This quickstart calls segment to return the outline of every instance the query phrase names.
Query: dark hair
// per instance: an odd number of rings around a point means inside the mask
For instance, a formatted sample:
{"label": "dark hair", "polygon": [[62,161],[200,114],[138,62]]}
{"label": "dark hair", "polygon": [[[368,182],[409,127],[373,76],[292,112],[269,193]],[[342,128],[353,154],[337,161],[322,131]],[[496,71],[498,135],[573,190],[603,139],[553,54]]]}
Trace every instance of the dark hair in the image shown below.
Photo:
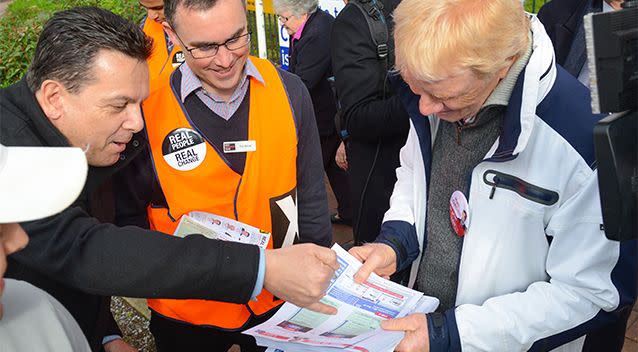
{"label": "dark hair", "polygon": [[[164,14],[167,21],[174,30],[176,26],[175,23],[175,18],[176,10],[178,6],[182,6],[188,9],[203,10],[207,10],[215,6],[218,0],[164,0]],[[236,0],[241,2],[245,9],[246,5],[245,0]]]}
{"label": "dark hair", "polygon": [[129,57],[144,61],[152,54],[152,40],[145,35],[137,25],[107,10],[95,7],[77,7],[72,9],[58,12],[46,23],[38,41],[33,59],[28,69],[26,78],[29,88],[34,92],[39,89],[43,81],[50,79],[60,81],[71,93],[77,93],[86,82],[94,79],[92,67],[99,50],[113,50],[124,54]]}

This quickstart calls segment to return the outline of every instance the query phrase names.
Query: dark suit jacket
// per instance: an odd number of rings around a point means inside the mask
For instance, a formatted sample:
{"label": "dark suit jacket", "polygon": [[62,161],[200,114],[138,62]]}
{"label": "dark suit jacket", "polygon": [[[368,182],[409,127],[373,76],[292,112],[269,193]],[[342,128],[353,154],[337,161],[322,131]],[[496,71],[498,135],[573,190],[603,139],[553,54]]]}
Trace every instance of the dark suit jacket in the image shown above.
{"label": "dark suit jacket", "polygon": [[[386,78],[386,72],[377,55],[367,22],[361,11],[352,4],[347,4],[337,17],[333,25],[331,45],[332,62],[336,88],[350,137],[347,148],[349,171],[351,179],[350,185],[353,196],[354,216],[354,234],[356,243],[372,241],[378,235],[383,215],[389,207],[389,199],[396,181],[395,169],[399,166],[399,150],[404,145],[409,127],[408,115],[397,96],[393,96]],[[392,36],[392,23],[390,14],[398,4],[399,0],[384,0],[384,11],[389,27],[389,36]],[[393,43],[389,40],[390,55],[394,55]]]}
{"label": "dark suit jacket", "polygon": [[602,0],[554,0],[548,2],[542,6],[538,13],[538,18],[543,24],[554,46],[557,63],[563,66],[569,54],[575,36],[581,26],[583,26],[583,16],[587,14],[589,8],[598,13],[602,10]]}
{"label": "dark suit jacket", "polygon": [[[7,277],[24,280],[47,291],[64,305],[78,322],[94,350],[98,350],[103,337],[114,332],[114,321],[109,317],[108,302],[103,296],[119,295],[134,297],[167,298],[197,298],[242,303],[249,301],[256,280],[259,262],[259,249],[255,246],[209,240],[201,236],[193,236],[183,239],[135,227],[117,227],[103,221],[113,217],[113,194],[108,186],[113,175],[139,155],[146,145],[145,138],[138,134],[133,139],[116,164],[109,167],[90,167],[85,187],[76,202],[69,208],[54,216],[21,224],[31,240],[25,249],[10,256]],[[68,141],[51,123],[42,111],[35,97],[24,80],[0,91],[0,139],[6,146],[68,146]]]}
{"label": "dark suit jacket", "polygon": [[330,51],[330,35],[334,17],[319,9],[310,15],[303,29],[300,39],[292,42],[289,65],[289,71],[299,76],[309,91],[314,108],[318,128],[320,136],[327,136],[336,133],[334,118],[336,111],[336,106],[330,85],[327,79],[332,76],[332,71]]}

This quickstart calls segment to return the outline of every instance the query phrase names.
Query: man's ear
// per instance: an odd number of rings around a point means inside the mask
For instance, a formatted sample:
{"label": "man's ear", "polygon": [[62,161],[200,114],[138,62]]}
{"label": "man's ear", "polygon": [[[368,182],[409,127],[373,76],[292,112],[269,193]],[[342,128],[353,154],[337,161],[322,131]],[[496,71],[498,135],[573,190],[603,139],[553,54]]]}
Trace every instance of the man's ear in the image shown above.
{"label": "man's ear", "polygon": [[181,49],[181,43],[178,39],[174,31],[167,21],[163,21],[162,24],[164,30],[168,35],[170,39],[173,44],[180,47]]}
{"label": "man's ear", "polygon": [[519,57],[517,54],[506,59],[507,64],[497,72],[497,75],[499,79],[500,80],[504,79],[513,65],[518,59]]}
{"label": "man's ear", "polygon": [[69,94],[65,88],[60,82],[53,80],[45,80],[41,85],[39,90],[36,93],[36,98],[38,101],[41,108],[46,116],[52,121],[60,119],[64,114],[64,110],[63,105],[64,95]]}

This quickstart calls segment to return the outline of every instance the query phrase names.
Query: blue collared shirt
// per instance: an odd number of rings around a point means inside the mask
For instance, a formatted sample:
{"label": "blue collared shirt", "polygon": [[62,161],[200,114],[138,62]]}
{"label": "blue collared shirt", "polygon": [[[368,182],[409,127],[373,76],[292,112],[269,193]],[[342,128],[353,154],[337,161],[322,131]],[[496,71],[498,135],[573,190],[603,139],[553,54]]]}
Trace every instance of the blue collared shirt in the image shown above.
{"label": "blue collared shirt", "polygon": [[251,76],[263,84],[265,83],[261,75],[249,58],[248,58],[239,84],[235,90],[227,101],[212,92],[207,92],[203,87],[201,81],[191,69],[186,64],[179,66],[182,74],[181,85],[181,99],[183,103],[189,95],[194,93],[210,110],[226,120],[229,120],[239,107],[245,96],[249,86],[249,81],[248,76]]}

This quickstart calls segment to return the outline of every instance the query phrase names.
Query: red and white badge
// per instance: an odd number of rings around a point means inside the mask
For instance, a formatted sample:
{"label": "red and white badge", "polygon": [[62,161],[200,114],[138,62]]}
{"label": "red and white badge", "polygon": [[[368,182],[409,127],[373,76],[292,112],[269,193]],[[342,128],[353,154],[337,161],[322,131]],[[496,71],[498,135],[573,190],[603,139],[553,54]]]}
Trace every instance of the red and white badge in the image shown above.
{"label": "red and white badge", "polygon": [[450,199],[450,204],[449,211],[451,224],[453,228],[457,235],[461,237],[464,236],[470,223],[470,215],[469,206],[466,198],[464,194],[459,191],[455,191],[452,195]]}

